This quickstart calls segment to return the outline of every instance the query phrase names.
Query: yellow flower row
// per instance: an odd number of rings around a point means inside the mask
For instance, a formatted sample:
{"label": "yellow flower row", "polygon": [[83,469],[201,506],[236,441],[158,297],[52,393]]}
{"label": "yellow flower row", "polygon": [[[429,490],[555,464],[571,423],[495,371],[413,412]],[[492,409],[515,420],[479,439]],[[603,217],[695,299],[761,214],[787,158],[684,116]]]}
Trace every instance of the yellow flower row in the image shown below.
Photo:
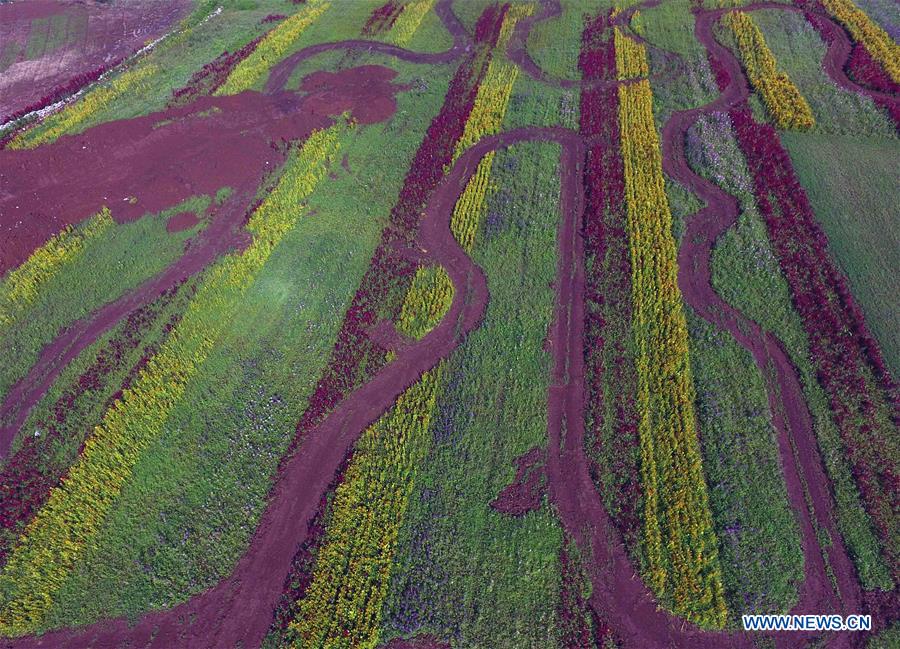
{"label": "yellow flower row", "polygon": [[386,41],[400,47],[404,47],[408,44],[419,27],[426,14],[431,10],[435,0],[420,0],[406,5],[386,36]]}
{"label": "yellow flower row", "polygon": [[[504,19],[493,58],[490,63],[484,79],[477,93],[473,108],[465,127],[463,135],[457,145],[454,155],[454,161],[469,147],[485,136],[498,133],[501,129],[519,69],[501,56],[495,56],[504,52],[516,24],[521,18],[531,15],[533,7],[529,4],[511,7]],[[450,228],[459,242],[467,251],[473,247],[481,216],[481,209],[488,186],[495,153],[491,151],[483,157],[454,208]]]}
{"label": "yellow flower row", "polygon": [[[630,256],[632,268],[633,333],[638,379],[637,409],[640,414],[639,437],[645,517],[644,526],[645,577],[662,602],[686,618],[704,627],[723,627],[727,617],[717,545],[703,472],[694,409],[694,389],[690,370],[687,326],[677,279],[676,244],[672,234],[672,218],[665,193],[659,141],[653,117],[652,94],[648,80],[619,86],[619,114]],[[629,40],[616,28],[617,71],[620,79],[639,77],[646,73],[646,56],[641,45]]]}
{"label": "yellow flower row", "polygon": [[131,69],[118,76],[109,83],[98,86],[90,90],[78,100],[65,106],[62,110],[48,117],[33,129],[22,132],[9,143],[8,149],[29,149],[54,141],[62,135],[73,132],[94,114],[128,91],[140,87],[143,81],[158,70],[158,66],[150,64]]}
{"label": "yellow flower row", "polygon": [[239,63],[229,75],[225,82],[214,94],[218,95],[228,95],[240,93],[253,87],[267,74],[272,65],[284,57],[297,39],[317,18],[329,8],[330,2],[315,1],[308,4],[306,8],[282,22],[265,36],[251,54]]}
{"label": "yellow flower row", "polygon": [[452,304],[453,292],[453,283],[442,266],[427,266],[418,269],[402,306],[397,329],[405,335],[419,340],[442,320]]}
{"label": "yellow flower row", "polygon": [[886,32],[883,28],[870,19],[865,13],[850,0],[821,0],[829,12],[845,26],[855,41],[865,46],[872,58],[881,63],[887,73],[895,83],[900,83],[900,48]]}
{"label": "yellow flower row", "polygon": [[240,304],[240,298],[281,240],[304,212],[303,204],[336,156],[339,136],[338,127],[314,133],[300,149],[291,156],[276,187],[252,216],[246,228],[254,235],[251,245],[242,253],[229,254],[212,267],[160,351],[149,362],[134,384],[109,408],[88,439],[82,453],[65,479],[51,491],[49,499],[26,529],[0,573],[0,635],[19,636],[37,630],[51,606],[53,598],[84,551],[90,545],[144,450],[162,433],[167,416],[182,395],[188,381],[193,377]]}
{"label": "yellow flower row", "polygon": [[0,326],[10,324],[24,307],[33,302],[37,296],[39,288],[69,262],[77,257],[83,250],[86,242],[99,236],[114,224],[108,208],[103,207],[99,213],[93,216],[83,228],[77,229],[68,226],[31,254],[27,260],[8,274],[0,287]]}
{"label": "yellow flower row", "polygon": [[[415,468],[428,450],[429,427],[445,368],[443,362],[403,394],[392,409],[362,435],[341,484],[336,491],[323,544],[318,554],[310,586],[291,625],[302,647],[374,647],[378,643],[382,609],[398,537],[415,479]],[[441,321],[452,301],[453,287],[443,267],[419,268],[403,303],[397,330],[416,339],[423,336]],[[517,69],[507,63],[492,60],[455,153],[455,158],[482,136],[500,131]],[[472,250],[493,159],[492,152],[484,157],[454,209],[453,230],[464,249]],[[531,7],[511,9],[502,25],[497,51],[504,46],[517,19]]]}
{"label": "yellow flower row", "polygon": [[743,12],[731,12],[725,16],[724,21],[736,38],[741,59],[746,70],[750,81],[762,98],[777,127],[784,129],[792,128],[806,130],[814,127],[815,121],[809,104],[787,75],[778,71],[775,59],[765,40],[761,31],[749,15]]}
{"label": "yellow flower row", "polygon": [[318,552],[312,580],[291,627],[299,637],[299,647],[337,647],[372,648],[378,644],[382,610],[398,536],[415,480],[415,471],[427,452],[429,429],[443,366],[437,366],[400,396],[391,410],[365,431],[357,444],[354,456],[332,501],[332,510],[323,545]]}

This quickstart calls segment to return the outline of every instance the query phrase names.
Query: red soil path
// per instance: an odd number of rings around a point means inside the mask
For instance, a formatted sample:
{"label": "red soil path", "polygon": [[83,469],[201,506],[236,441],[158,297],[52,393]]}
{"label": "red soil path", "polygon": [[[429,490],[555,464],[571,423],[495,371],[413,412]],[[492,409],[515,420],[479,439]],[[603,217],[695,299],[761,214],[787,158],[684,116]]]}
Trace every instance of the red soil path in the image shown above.
{"label": "red soil path", "polygon": [[172,233],[182,231],[191,228],[199,222],[197,215],[191,212],[181,212],[174,215],[167,220],[166,227],[167,232]]}
{"label": "red soil path", "polygon": [[266,173],[282,163],[284,155],[273,142],[303,140],[314,130],[332,125],[333,117],[347,110],[362,124],[387,119],[396,109],[394,94],[402,88],[390,82],[395,71],[369,66],[314,78],[306,95],[283,92],[267,95],[251,92],[225,97],[205,97],[188,106],[129,120],[106,123],[78,135],[63,137],[53,144],[23,151],[0,150],[0,186],[17,188],[16,193],[0,193],[0,273],[22,262],[33,250],[66,225],[76,223],[108,204],[118,222],[126,221],[170,207],[193,195],[214,193],[226,185],[236,190],[231,199],[213,214],[211,224],[191,242],[177,262],[134,291],[103,307],[88,318],[73,324],[44,349],[36,366],[6,394],[0,409],[0,458],[7,454],[11,441],[30,411],[68,362],[122,317],[203,268],[231,248],[242,247],[247,238],[243,226],[246,209]]}
{"label": "red soil path", "polygon": [[[163,2],[133,2],[121,1],[107,4],[52,0],[27,0],[0,5],[0,57],[6,47],[21,50],[15,62],[0,75],[0,124],[4,123],[9,116],[47,96],[53,89],[96,68],[126,57],[166,32],[189,11],[191,4],[188,0],[174,0]],[[25,60],[25,50],[30,33],[32,20],[60,15],[66,19],[67,38],[71,43],[34,60]],[[80,34],[72,30],[86,23],[86,30]]]}
{"label": "red soil path", "polygon": [[[347,397],[305,439],[300,452],[284,463],[278,484],[249,549],[232,576],[213,589],[170,611],[148,613],[132,627],[123,619],[100,622],[85,629],[60,631],[8,643],[17,647],[116,647],[121,645],[163,647],[257,646],[265,634],[290,561],[330,480],[361,432],[392,405],[398,395],[454,350],[479,323],[489,298],[484,274],[462,250],[448,228],[453,206],[484,153],[522,141],[546,141],[561,144],[561,212],[556,317],[547,341],[555,362],[548,398],[548,453],[546,468],[550,497],[566,530],[581,547],[592,583],[591,606],[612,626],[625,647],[752,647],[747,634],[703,632],[660,610],[630,562],[589,475],[584,448],[583,322],[584,294],[583,240],[579,232],[584,198],[580,178],[586,143],[576,132],[560,128],[522,128],[483,139],[460,157],[429,200],[416,243],[432,261],[445,267],[455,287],[452,306],[443,321],[422,340],[399,347],[396,360]],[[806,575],[797,611],[863,613],[865,608],[852,566],[831,519],[833,506],[797,375],[777,341],[719,298],[709,284],[709,252],[717,237],[735,222],[737,201],[689,170],[684,155],[684,134],[691,123],[705,111],[726,110],[747,97],[748,88],[736,59],[712,38],[712,25],[720,11],[699,11],[695,31],[697,38],[731,74],[732,81],[719,98],[707,106],[674,114],[662,132],[665,171],[704,198],[708,205],[692,218],[679,255],[679,283],[687,301],[706,319],[731,333],[751,353],[764,374],[777,430],[789,495],[802,524]],[[830,532],[835,545],[827,551],[840,594],[832,592],[812,529],[813,520]],[[280,88],[296,63],[311,55],[307,49],[283,66],[269,87]],[[831,633],[828,647],[858,646],[863,635]],[[810,634],[776,635],[777,646],[800,646],[811,638]],[[407,60],[430,63],[435,55],[375,48]],[[825,60],[840,64],[841,37],[836,38]],[[807,510],[803,486],[807,487],[812,513]],[[778,3],[753,6],[786,9]],[[369,47],[352,40],[347,48]],[[315,51],[342,47],[338,42]],[[455,33],[457,52],[463,40]],[[449,12],[449,2],[441,2],[441,9]]]}

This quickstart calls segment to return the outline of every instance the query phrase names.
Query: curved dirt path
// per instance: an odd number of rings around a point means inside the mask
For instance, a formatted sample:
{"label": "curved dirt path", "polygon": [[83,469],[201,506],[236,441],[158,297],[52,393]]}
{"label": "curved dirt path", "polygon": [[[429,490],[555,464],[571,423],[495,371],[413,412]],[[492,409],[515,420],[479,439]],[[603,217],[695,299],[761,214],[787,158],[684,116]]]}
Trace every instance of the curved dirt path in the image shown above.
{"label": "curved dirt path", "polygon": [[[559,17],[562,11],[559,0],[542,0],[542,11],[520,19],[517,23],[507,47],[507,56],[523,72],[536,81],[554,87],[566,89],[577,88],[596,88],[615,87],[640,81],[644,78],[636,78],[621,80],[595,79],[587,80],[556,77],[543,70],[533,59],[527,49],[527,44],[532,28],[538,23]],[[686,68],[678,55],[653,45],[629,29],[628,34],[630,38],[644,44],[647,48],[665,61],[666,67],[660,72],[650,74],[650,79],[668,78],[680,73]],[[644,0],[625,9],[612,20],[612,25],[626,26],[636,11],[657,6],[663,0]]]}
{"label": "curved dirt path", "polygon": [[[691,647],[752,646],[748,635],[703,632],[660,610],[634,570],[590,478],[583,443],[583,244],[579,231],[583,194],[580,178],[585,142],[574,132],[559,128],[525,128],[483,139],[459,158],[430,199],[417,241],[431,260],[446,267],[455,287],[453,303],[445,319],[421,341],[400,347],[396,361],[346,398],[324,422],[310,432],[299,453],[288,460],[249,549],[229,579],[174,609],[146,614],[133,628],[123,619],[103,621],[83,629],[59,631],[8,642],[10,647],[115,647],[126,641],[135,646],[174,647],[257,646],[265,633],[295,547],[304,539],[307,523],[335,469],[363,429],[391,406],[397,396],[449,353],[479,324],[489,296],[483,273],[461,249],[448,228],[452,208],[481,157],[489,151],[523,141],[549,141],[561,144],[562,216],[560,224],[557,311],[550,338],[555,365],[548,400],[548,478],[550,495],[566,528],[591,555],[592,606],[613,624],[627,647]],[[732,82],[722,95],[707,106],[674,114],[663,130],[664,169],[703,198],[709,205],[692,218],[688,234],[679,256],[679,281],[686,300],[706,319],[732,333],[752,354],[769,382],[767,388],[776,422],[791,500],[803,520],[807,578],[801,593],[801,604],[823,612],[861,612],[856,576],[837,535],[829,557],[837,575],[843,601],[838,601],[815,558],[819,547],[809,545],[810,518],[803,498],[801,478],[808,483],[816,520],[833,532],[830,495],[796,374],[774,336],[767,336],[714,293],[709,281],[709,255],[716,238],[733,224],[738,212],[735,199],[691,171],[684,158],[684,132],[704,112],[726,109],[747,97],[747,85],[734,57],[711,38],[711,27],[719,11],[698,12],[696,36],[732,73]],[[810,639],[806,633],[777,636],[778,646],[794,646]],[[854,636],[834,633],[828,646],[853,646]],[[285,65],[273,88],[283,84],[293,67]],[[417,56],[402,49],[403,54],[376,49],[411,61]],[[765,2],[754,8],[792,8]],[[442,55],[420,54],[424,63]],[[769,362],[775,365],[774,377],[765,370]],[[795,464],[792,444],[797,445],[799,462]]]}
{"label": "curved dirt path", "polygon": [[[320,73],[304,96],[279,91],[272,94],[246,93],[224,97],[204,97],[188,106],[131,119],[107,123],[32,150],[0,150],[0,181],[18,189],[16,194],[0,192],[0,270],[17,265],[52,234],[109,204],[118,222],[132,221],[147,213],[158,212],[195,195],[213,195],[220,187],[229,186],[235,191],[225,204],[214,208],[209,225],[188,244],[183,254],[172,264],[137,287],[79,320],[69,324],[42,350],[36,363],[4,396],[0,409],[0,461],[7,455],[15,435],[66,364],[128,314],[203,269],[227,251],[244,245],[249,236],[243,227],[246,212],[267,170],[279,167],[285,156],[269,143],[280,140],[303,141],[316,129],[326,128],[336,121],[330,115],[349,109],[362,124],[388,119],[396,109],[394,95],[403,88],[390,82],[396,73],[386,68],[366,66],[336,74]],[[122,196],[134,196],[136,202],[122,201]]]}
{"label": "curved dirt path", "polygon": [[[710,258],[717,239],[736,223],[739,213],[738,200],[691,170],[685,156],[685,137],[688,129],[701,115],[716,111],[727,111],[746,100],[749,90],[738,60],[712,37],[712,27],[722,11],[697,13],[695,36],[729,73],[731,81],[719,97],[705,106],[673,114],[662,129],[663,171],[703,199],[707,206],[687,219],[688,225],[679,250],[679,283],[685,300],[698,314],[713,325],[730,333],[739,344],[750,352],[766,383],[767,394],[777,436],[788,495],[801,529],[804,560],[804,579],[794,611],[799,613],[828,612],[856,613],[862,611],[862,599],[855,572],[835,525],[829,483],[819,458],[818,446],[796,371],[776,339],[721,298],[711,286]],[[815,532],[816,524],[828,531],[834,542],[828,553],[840,594],[833,591]],[[850,636],[836,635],[830,646],[847,646]],[[779,644],[786,645],[799,634],[780,638]],[[808,490],[813,516],[807,506],[804,482]]]}
{"label": "curved dirt path", "polygon": [[382,54],[417,64],[435,64],[455,61],[473,45],[471,36],[452,9],[453,0],[440,0],[434,7],[435,12],[453,38],[453,45],[447,51],[435,53],[417,52],[383,42],[364,39],[353,39],[315,44],[302,49],[282,60],[272,67],[266,85],[266,92],[272,92],[283,89],[294,69],[303,61],[326,51],[339,50],[349,50],[373,54]]}

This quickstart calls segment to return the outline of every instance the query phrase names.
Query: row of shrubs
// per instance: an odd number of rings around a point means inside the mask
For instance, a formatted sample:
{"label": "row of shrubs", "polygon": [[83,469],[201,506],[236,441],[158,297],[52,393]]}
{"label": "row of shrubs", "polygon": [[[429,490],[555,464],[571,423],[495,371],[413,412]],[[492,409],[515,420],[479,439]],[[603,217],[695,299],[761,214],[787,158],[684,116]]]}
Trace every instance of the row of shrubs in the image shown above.
{"label": "row of shrubs", "polygon": [[[619,86],[619,114],[632,277],[632,331],[636,350],[638,423],[644,508],[644,569],[646,582],[667,606],[694,623],[707,628],[722,628],[728,618],[718,549],[703,470],[694,409],[695,396],[689,357],[687,327],[678,280],[676,245],[672,232],[672,218],[665,190],[659,140],[653,114],[653,100],[649,82],[645,79]],[[646,77],[648,69],[644,45],[626,37],[617,27],[615,34],[617,72],[620,79]]]}
{"label": "row of shrubs", "polygon": [[111,227],[114,223],[108,208],[104,207],[82,227],[78,228],[67,226],[34,251],[21,265],[9,272],[0,285],[0,327],[10,324],[24,307],[33,302],[41,285],[63,269],[65,265],[79,255],[83,250],[86,242],[100,235]]}
{"label": "row of shrubs", "polygon": [[276,187],[256,209],[246,226],[254,239],[245,251],[226,256],[211,268],[179,321],[157,354],[150,359],[131,387],[123,391],[85,442],[82,453],[26,529],[0,573],[0,635],[17,636],[37,630],[53,603],[53,597],[99,530],[142,453],[164,430],[166,417],[182,395],[186,385],[204,361],[239,305],[242,295],[287,232],[304,212],[303,202],[326,173],[337,152],[341,126],[313,133],[299,151],[292,154]]}
{"label": "row of shrubs", "polygon": [[743,12],[731,12],[722,20],[735,37],[742,62],[747,72],[750,82],[760,95],[778,128],[807,130],[813,127],[815,122],[811,107],[787,74],[778,71],[776,61],[764,38],[762,32],[749,15]]}

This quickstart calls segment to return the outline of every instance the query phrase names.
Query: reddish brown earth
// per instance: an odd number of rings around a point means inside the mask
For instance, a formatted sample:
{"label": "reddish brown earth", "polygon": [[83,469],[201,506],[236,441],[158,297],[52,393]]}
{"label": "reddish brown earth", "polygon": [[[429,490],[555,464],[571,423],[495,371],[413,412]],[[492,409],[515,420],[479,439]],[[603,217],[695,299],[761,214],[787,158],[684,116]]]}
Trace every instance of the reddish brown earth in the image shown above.
{"label": "reddish brown earth", "polygon": [[[400,345],[394,362],[378,371],[373,379],[343,399],[336,409],[307,435],[300,452],[286,460],[269,505],[248,550],[230,577],[214,588],[169,611],[148,613],[133,626],[123,619],[104,621],[83,629],[59,631],[7,643],[19,647],[115,647],[122,646],[179,647],[258,646],[266,630],[297,544],[302,543],[322,495],[359,434],[393,404],[397,396],[453,351],[480,322],[489,296],[484,274],[462,250],[448,228],[454,204],[484,153],[524,141],[552,141],[560,144],[561,208],[556,314],[547,342],[555,363],[548,395],[548,448],[545,468],[549,494],[565,530],[578,544],[592,583],[590,605],[612,627],[624,647],[752,647],[749,634],[704,632],[662,611],[635,571],[589,475],[584,448],[583,322],[584,292],[583,240],[579,232],[584,198],[580,177],[586,142],[575,132],[561,128],[522,128],[482,139],[458,159],[428,202],[416,243],[428,252],[429,260],[446,268],[455,288],[452,305],[443,321],[421,340]],[[703,112],[727,109],[746,98],[748,89],[738,62],[711,37],[716,11],[699,11],[695,36],[729,72],[732,80],[721,96],[706,107],[675,113],[662,131],[665,171],[706,200],[707,206],[689,220],[690,227],[679,255],[679,283],[687,302],[710,322],[727,331],[752,354],[766,378],[791,503],[802,525],[806,575],[796,612],[860,613],[866,610],[852,566],[833,523],[831,497],[795,369],[776,340],[723,301],[710,287],[709,253],[717,237],[735,222],[737,201],[689,170],[684,157],[684,134]],[[813,530],[814,523],[829,531],[836,543],[827,552],[840,594],[832,592]],[[280,89],[295,64],[312,54],[306,49],[284,64],[269,87]],[[859,646],[864,635],[833,633],[826,640],[829,647]],[[776,634],[777,647],[799,647],[814,638],[812,634]],[[435,55],[420,55],[395,48],[377,49],[405,59],[429,63]],[[837,37],[825,60],[840,63],[840,41]],[[453,58],[464,40],[454,31],[455,49],[437,56]],[[555,83],[536,68],[533,76]],[[553,12],[550,2],[541,14],[545,18]],[[753,6],[786,9],[778,3]],[[359,41],[350,41],[345,47],[360,49]],[[342,47],[338,42],[315,51]],[[812,506],[807,510],[804,483]],[[449,11],[449,2],[441,2],[441,10]]]}
{"label": "reddish brown earth", "polygon": [[167,232],[172,233],[182,231],[191,228],[199,222],[197,215],[191,212],[181,212],[169,218],[166,224],[166,228]]}
{"label": "reddish brown earth", "polygon": [[[191,9],[190,0],[174,0],[163,2],[128,2],[120,0],[108,4],[53,0],[28,0],[0,5],[0,59],[8,48],[19,52],[15,62],[0,74],[0,125],[6,121],[8,116],[46,96],[51,90],[84,73],[127,56],[168,31]],[[25,60],[27,41],[31,34],[32,20],[59,15],[65,16],[68,44],[33,60]]]}
{"label": "reddish brown earth", "polygon": [[515,460],[517,467],[516,475],[512,483],[503,489],[495,500],[491,502],[491,507],[498,512],[514,516],[521,516],[529,512],[539,509],[545,492],[545,475],[542,464],[542,450],[536,446]]}
{"label": "reddish brown earth", "polygon": [[[178,261],[142,286],[68,328],[44,350],[30,373],[7,393],[0,408],[0,458],[7,454],[11,441],[32,408],[66,364],[123,316],[202,269],[230,248],[241,248],[248,240],[242,227],[247,207],[267,171],[277,168],[285,156],[273,143],[303,140],[315,129],[327,127],[335,121],[329,115],[349,111],[359,122],[388,119],[397,107],[393,95],[402,88],[390,82],[396,72],[367,69],[359,73],[352,69],[315,81],[315,91],[307,96],[282,91],[269,96],[251,91],[228,97],[205,97],[188,106],[129,120],[107,123],[32,150],[0,150],[0,187],[16,187],[15,194],[3,189],[0,198],[0,273],[15,266],[65,225],[78,223],[108,204],[118,223],[138,218],[144,213],[160,211],[196,194],[212,194],[225,185],[236,190],[230,199],[211,214],[211,224],[191,243]],[[339,84],[328,90],[326,80]],[[371,80],[355,83],[361,76]]]}

